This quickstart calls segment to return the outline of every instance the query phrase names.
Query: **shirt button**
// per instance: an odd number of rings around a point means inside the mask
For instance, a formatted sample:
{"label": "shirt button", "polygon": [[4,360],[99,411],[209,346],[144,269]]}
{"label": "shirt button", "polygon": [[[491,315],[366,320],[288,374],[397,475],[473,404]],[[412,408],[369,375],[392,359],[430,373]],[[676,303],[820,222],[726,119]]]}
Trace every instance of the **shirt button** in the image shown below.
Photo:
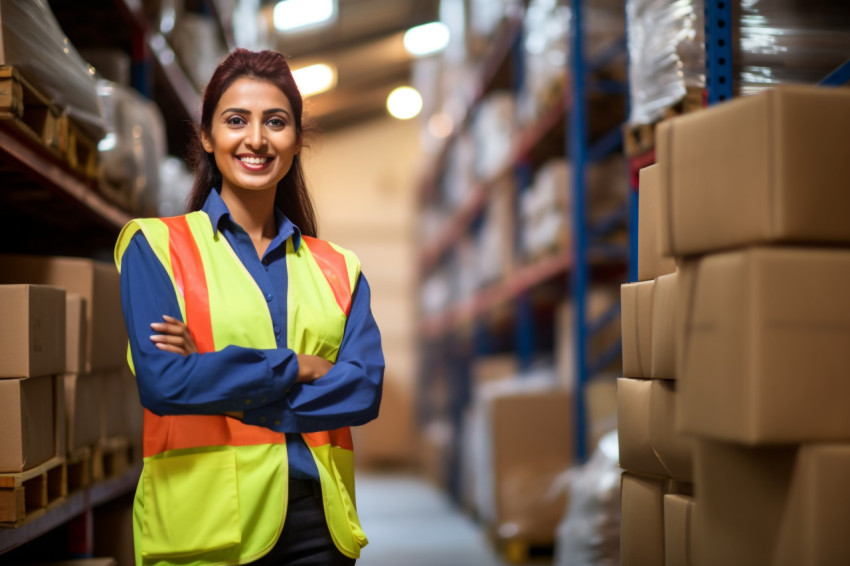
{"label": "shirt button", "polygon": [[275,426],[279,426],[281,423],[281,421],[279,420],[275,420],[274,423]]}
{"label": "shirt button", "polygon": [[246,399],[245,402],[246,405],[249,405],[253,402],[249,399]]}
{"label": "shirt button", "polygon": [[267,302],[269,302],[273,300],[273,295],[270,293],[265,296],[265,300],[266,298]]}
{"label": "shirt button", "polygon": [[260,423],[262,424],[266,422],[266,417],[260,417],[259,420]]}
{"label": "shirt button", "polygon": [[267,397],[263,397],[261,400],[262,403],[266,403],[267,401]]}

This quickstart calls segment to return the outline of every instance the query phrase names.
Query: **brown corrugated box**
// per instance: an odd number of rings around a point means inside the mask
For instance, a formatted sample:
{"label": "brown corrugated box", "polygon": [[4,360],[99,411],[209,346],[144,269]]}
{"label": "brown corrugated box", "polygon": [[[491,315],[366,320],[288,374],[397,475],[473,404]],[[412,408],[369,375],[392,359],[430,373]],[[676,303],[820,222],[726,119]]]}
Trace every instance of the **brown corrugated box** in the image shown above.
{"label": "brown corrugated box", "polygon": [[570,467],[573,450],[572,395],[562,390],[552,390],[536,393],[522,393],[494,397],[490,405],[490,420],[492,447],[492,456],[497,518],[496,531],[501,538],[521,540],[527,544],[554,542],[555,530],[566,509],[566,492],[553,493],[552,489],[556,479]]}
{"label": "brown corrugated box", "polygon": [[[56,376],[38,376],[21,379],[0,379],[0,459],[0,472],[19,472],[33,467],[53,457],[57,451],[56,434]],[[64,348],[62,359],[64,365]]]}
{"label": "brown corrugated box", "polygon": [[674,272],[676,268],[676,261],[671,257],[662,256],[660,243],[661,203],[661,196],[659,180],[659,166],[655,164],[641,169],[639,174],[638,263],[638,281],[645,281],[652,280],[659,276]]}
{"label": "brown corrugated box", "polygon": [[100,374],[70,374],[63,375],[67,425],[67,451],[72,452],[81,447],[95,445],[101,436],[101,408],[104,403],[104,376]]}
{"label": "brown corrugated box", "polygon": [[749,444],[850,439],[850,413],[846,404],[850,396],[850,360],[850,301],[846,300],[850,282],[850,250],[834,249],[764,247],[713,255],[685,262],[681,268],[687,286],[682,290],[679,310],[685,318],[680,375],[680,400],[677,421],[684,432]]}
{"label": "brown corrugated box", "polygon": [[671,380],[651,380],[649,407],[649,444],[669,476],[678,482],[687,483],[693,483],[693,438],[681,433],[676,427],[676,407],[679,401],[679,396],[676,392],[676,382]]}
{"label": "brown corrugated box", "polygon": [[650,405],[652,384],[653,380],[622,378],[617,380],[617,412],[619,451],[619,463],[622,468],[634,472],[665,477],[669,477],[668,471],[659,459],[650,442]]}
{"label": "brown corrugated box", "polygon": [[0,254],[0,283],[28,283],[52,285],[64,288],[67,292],[80,295],[86,299],[87,321],[87,355],[86,372],[116,369],[126,362],[127,341],[121,306],[119,276],[113,264],[80,258],[41,256],[12,255]]}
{"label": "brown corrugated box", "polygon": [[655,280],[621,285],[622,354],[623,362],[623,373],[625,377],[640,378],[647,378],[651,377],[652,357],[652,300]]}
{"label": "brown corrugated box", "polygon": [[85,373],[86,347],[86,331],[87,327],[86,316],[86,299],[80,295],[72,293],[66,293],[66,364],[65,373]]}
{"label": "brown corrugated box", "polygon": [[818,444],[757,448],[699,439],[696,446],[696,466],[697,504],[694,510],[694,566],[749,566],[765,564],[771,566],[810,566],[832,564],[850,564],[850,541],[845,530],[850,521],[850,489],[847,478],[850,473],[850,444]]}
{"label": "brown corrugated box", "polygon": [[678,273],[673,273],[661,276],[656,279],[653,291],[652,304],[651,378],[659,379],[675,379],[676,369],[676,305],[678,293]]}
{"label": "brown corrugated box", "polygon": [[41,285],[0,285],[0,378],[17,378],[64,373],[65,363],[65,290],[56,287]]}
{"label": "brown corrugated box", "polygon": [[850,243],[850,191],[846,190],[847,165],[850,159],[850,91],[842,88],[823,88],[786,85],[662,122],[657,129],[657,160],[660,167],[662,198],[661,246],[663,255],[690,255],[767,242],[826,243]]}
{"label": "brown corrugated box", "polygon": [[695,502],[694,497],[676,494],[666,494],[664,498],[664,535],[665,557],[664,566],[693,566],[691,553],[692,541],[692,515]]}
{"label": "brown corrugated box", "polygon": [[620,566],[656,566],[663,565],[665,556],[664,539],[664,497],[668,485],[666,480],[646,477],[626,472],[621,475],[621,509]]}

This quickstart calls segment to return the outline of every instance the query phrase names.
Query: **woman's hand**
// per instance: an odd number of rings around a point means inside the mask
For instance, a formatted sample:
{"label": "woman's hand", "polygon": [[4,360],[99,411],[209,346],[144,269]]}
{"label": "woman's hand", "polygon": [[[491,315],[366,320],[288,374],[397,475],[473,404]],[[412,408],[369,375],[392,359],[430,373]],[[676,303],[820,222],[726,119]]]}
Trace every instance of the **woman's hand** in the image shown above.
{"label": "woman's hand", "polygon": [[324,376],[334,365],[323,358],[316,356],[302,354],[298,354],[297,357],[299,365],[299,370],[296,382],[301,383],[310,383]]}
{"label": "woman's hand", "polygon": [[199,353],[190,333],[187,325],[181,321],[168,315],[163,315],[164,322],[156,322],[149,325],[157,334],[150,336],[151,341],[161,350],[179,354],[186,356],[193,353]]}

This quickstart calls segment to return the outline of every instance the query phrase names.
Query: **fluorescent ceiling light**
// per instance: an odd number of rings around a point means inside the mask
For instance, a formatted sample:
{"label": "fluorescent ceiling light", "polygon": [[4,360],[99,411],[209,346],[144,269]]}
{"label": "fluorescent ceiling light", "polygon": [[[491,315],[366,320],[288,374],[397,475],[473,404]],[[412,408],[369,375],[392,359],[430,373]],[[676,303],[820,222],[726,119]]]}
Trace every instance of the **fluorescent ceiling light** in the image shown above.
{"label": "fluorescent ceiling light", "polygon": [[413,56],[423,56],[438,52],[445,48],[448,44],[450,35],[448,27],[440,22],[432,22],[409,29],[404,35],[404,46]]}
{"label": "fluorescent ceiling light", "polygon": [[325,22],[332,19],[336,13],[336,0],[281,0],[275,6],[273,12],[273,21],[276,29],[282,31],[291,31]]}
{"label": "fluorescent ceiling light", "polygon": [[417,90],[408,86],[405,86],[394,89],[387,98],[387,108],[390,114],[397,119],[406,120],[416,117],[421,111],[423,106],[423,101],[421,96]]}
{"label": "fluorescent ceiling light", "polygon": [[293,70],[292,73],[296,83],[302,96],[305,97],[323,92],[332,88],[336,82],[336,72],[332,67],[326,64],[316,64]]}

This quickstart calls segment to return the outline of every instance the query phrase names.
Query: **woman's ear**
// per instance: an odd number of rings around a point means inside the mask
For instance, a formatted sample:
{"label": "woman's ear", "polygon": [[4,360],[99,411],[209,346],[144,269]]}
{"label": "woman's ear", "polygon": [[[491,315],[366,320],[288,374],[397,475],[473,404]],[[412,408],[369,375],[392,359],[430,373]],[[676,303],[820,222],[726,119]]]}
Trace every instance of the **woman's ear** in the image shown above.
{"label": "woman's ear", "polygon": [[206,133],[202,131],[201,134],[201,142],[204,149],[207,153],[213,153],[214,149],[210,139],[209,138]]}

